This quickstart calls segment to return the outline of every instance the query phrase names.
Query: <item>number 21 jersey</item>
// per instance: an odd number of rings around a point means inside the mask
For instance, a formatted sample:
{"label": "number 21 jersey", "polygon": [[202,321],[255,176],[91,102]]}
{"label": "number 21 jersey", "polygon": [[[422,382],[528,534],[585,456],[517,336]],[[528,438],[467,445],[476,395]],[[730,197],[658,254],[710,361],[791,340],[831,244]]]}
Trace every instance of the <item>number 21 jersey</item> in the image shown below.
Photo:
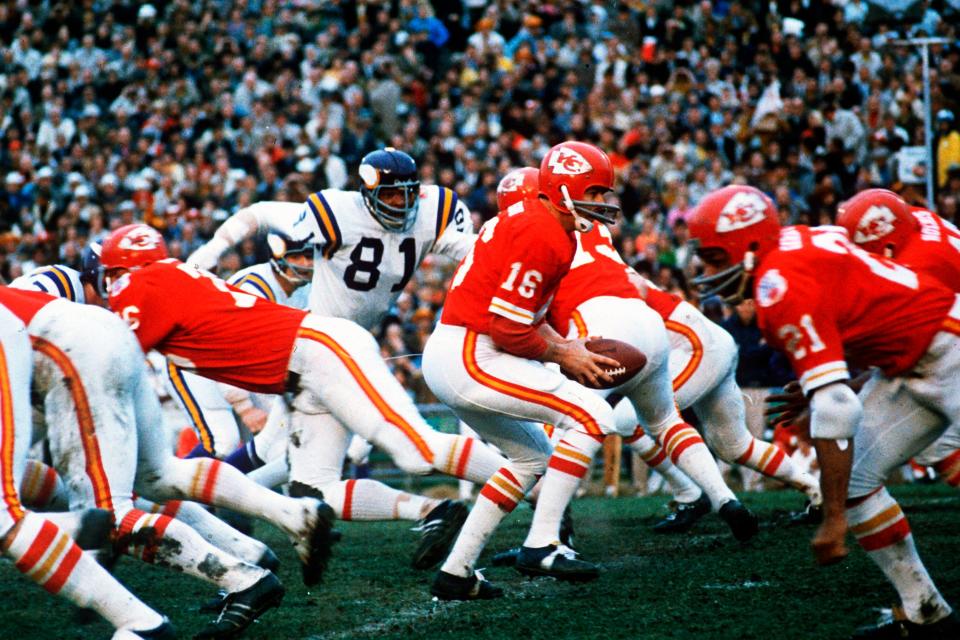
{"label": "number 21 jersey", "polygon": [[812,228],[798,226],[785,228],[780,232],[779,249],[764,258],[756,275],[755,290],[759,326],[767,342],[788,354],[805,393],[834,382],[849,378],[847,363],[859,368],[878,367],[889,376],[902,374],[913,367],[929,346],[955,302],[956,296],[938,281],[894,262],[864,251],[849,241],[844,233],[836,228]]}

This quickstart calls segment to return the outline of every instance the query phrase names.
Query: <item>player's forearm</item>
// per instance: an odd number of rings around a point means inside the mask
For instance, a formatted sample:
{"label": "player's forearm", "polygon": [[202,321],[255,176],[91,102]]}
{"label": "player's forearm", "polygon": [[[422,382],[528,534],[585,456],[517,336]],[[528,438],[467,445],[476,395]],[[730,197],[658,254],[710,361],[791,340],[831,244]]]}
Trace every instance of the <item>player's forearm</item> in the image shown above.
{"label": "player's forearm", "polygon": [[818,438],[813,440],[821,471],[820,483],[823,496],[823,510],[825,519],[841,521],[846,519],[846,503],[853,456],[853,439],[838,440]]}
{"label": "player's forearm", "polygon": [[216,230],[212,239],[188,257],[187,263],[202,269],[209,270],[215,268],[221,255],[231,247],[254,235],[260,228],[269,225],[266,215],[268,210],[262,202],[243,208],[229,218]]}
{"label": "player's forearm", "polygon": [[534,360],[547,361],[546,356],[550,349],[551,343],[541,333],[538,327],[523,324],[495,315],[491,321],[489,334],[494,343],[501,349],[516,356]]}

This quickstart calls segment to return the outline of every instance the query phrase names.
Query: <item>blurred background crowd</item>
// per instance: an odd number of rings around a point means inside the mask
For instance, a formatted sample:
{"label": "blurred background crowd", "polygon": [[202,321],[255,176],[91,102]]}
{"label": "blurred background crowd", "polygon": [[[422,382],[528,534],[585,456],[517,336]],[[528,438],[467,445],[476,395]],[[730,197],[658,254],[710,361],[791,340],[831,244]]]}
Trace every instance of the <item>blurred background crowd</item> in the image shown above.
{"label": "blurred background crowd", "polygon": [[[128,0],[14,0],[0,4],[0,274],[6,281],[40,264],[63,263],[77,268],[81,247],[106,229],[141,220],[163,231],[175,257],[184,257],[209,238],[219,223],[239,208],[262,199],[300,201],[321,188],[357,188],[356,169],[362,155],[386,144],[405,150],[418,160],[422,181],[453,187],[480,223],[496,213],[495,186],[510,167],[537,165],[544,150],[562,139],[588,140],[607,150],[617,169],[617,195],[625,213],[614,235],[624,257],[660,285],[690,298],[686,280],[694,267],[684,217],[706,192],[735,180],[761,187],[775,199],[785,223],[830,223],[838,203],[865,186],[887,186],[957,222],[960,193],[960,51],[957,44],[932,48],[931,83],[935,164],[927,168],[911,150],[924,144],[921,66],[917,49],[896,44],[898,38],[932,35],[956,39],[960,5],[956,0],[704,0],[698,1],[374,0],[174,0],[145,4]],[[431,399],[419,378],[417,357],[441,307],[450,266],[427,261],[380,332],[384,353],[418,401]],[[733,311],[706,300],[706,311],[726,323],[742,344],[741,384],[773,387],[789,374],[760,349],[749,306]],[[263,248],[251,240],[223,259],[224,274],[264,259]],[[935,172],[936,202],[924,203],[923,172]]]}

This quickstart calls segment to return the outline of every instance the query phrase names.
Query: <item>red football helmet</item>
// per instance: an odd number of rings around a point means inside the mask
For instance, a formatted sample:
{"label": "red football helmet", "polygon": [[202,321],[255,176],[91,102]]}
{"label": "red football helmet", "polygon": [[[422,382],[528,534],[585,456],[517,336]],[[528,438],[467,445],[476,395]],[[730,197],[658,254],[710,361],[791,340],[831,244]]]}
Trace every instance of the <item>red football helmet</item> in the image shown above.
{"label": "red football helmet", "polygon": [[868,189],[857,194],[839,206],[836,220],[837,224],[846,228],[853,242],[870,252],[893,257],[906,245],[910,237],[918,228],[918,224],[911,212],[910,206],[895,192],[884,189]]}
{"label": "red football helmet", "polygon": [[168,251],[162,236],[157,230],[145,224],[131,224],[119,228],[112,232],[102,244],[100,259],[105,270],[121,268],[131,270],[138,268],[168,257]]}
{"label": "red football helmet", "polygon": [[511,170],[503,177],[497,188],[497,203],[499,211],[505,211],[511,206],[523,200],[536,200],[539,195],[539,170],[531,167],[526,167]]}
{"label": "red football helmet", "polygon": [[568,141],[552,147],[542,160],[539,170],[539,192],[546,196],[554,206],[575,216],[579,231],[588,230],[592,225],[589,220],[597,220],[607,223],[614,223],[620,210],[619,206],[611,204],[586,200],[586,192],[592,188],[599,188],[605,191],[612,191],[614,186],[614,172],[609,157],[600,149],[587,143]]}
{"label": "red football helmet", "polygon": [[772,200],[761,191],[751,186],[731,185],[714,191],[704,197],[686,218],[691,238],[696,241],[698,254],[708,263],[716,262],[720,270],[712,275],[695,278],[694,283],[701,287],[701,296],[722,295],[728,303],[737,304],[748,294],[747,285],[754,270],[764,256],[778,246],[780,228],[778,213]]}

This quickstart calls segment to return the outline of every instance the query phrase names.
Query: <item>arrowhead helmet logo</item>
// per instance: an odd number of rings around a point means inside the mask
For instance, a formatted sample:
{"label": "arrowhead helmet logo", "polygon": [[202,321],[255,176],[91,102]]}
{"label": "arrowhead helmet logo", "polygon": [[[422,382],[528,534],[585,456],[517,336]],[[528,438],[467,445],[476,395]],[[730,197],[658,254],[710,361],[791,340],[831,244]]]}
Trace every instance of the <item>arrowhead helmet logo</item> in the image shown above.
{"label": "arrowhead helmet logo", "polygon": [[145,227],[141,226],[131,230],[119,239],[118,249],[137,251],[153,250],[159,248],[162,239],[159,233],[155,230],[149,227]]}
{"label": "arrowhead helmet logo", "polygon": [[853,239],[856,244],[861,244],[878,240],[888,235],[894,231],[894,224],[896,221],[896,216],[890,209],[884,206],[871,205],[861,218],[855,231]]}
{"label": "arrowhead helmet logo", "polygon": [[558,175],[578,175],[586,173],[594,169],[585,158],[578,152],[571,148],[561,146],[553,151],[548,161],[550,167],[553,174]]}
{"label": "arrowhead helmet logo", "polygon": [[515,173],[510,173],[502,180],[498,188],[498,192],[505,193],[518,191],[522,184],[522,179]]}
{"label": "arrowhead helmet logo", "polygon": [[736,192],[728,201],[721,212],[717,221],[716,232],[721,233],[730,232],[745,228],[761,222],[766,218],[765,213],[768,205],[760,195],[750,192]]}

